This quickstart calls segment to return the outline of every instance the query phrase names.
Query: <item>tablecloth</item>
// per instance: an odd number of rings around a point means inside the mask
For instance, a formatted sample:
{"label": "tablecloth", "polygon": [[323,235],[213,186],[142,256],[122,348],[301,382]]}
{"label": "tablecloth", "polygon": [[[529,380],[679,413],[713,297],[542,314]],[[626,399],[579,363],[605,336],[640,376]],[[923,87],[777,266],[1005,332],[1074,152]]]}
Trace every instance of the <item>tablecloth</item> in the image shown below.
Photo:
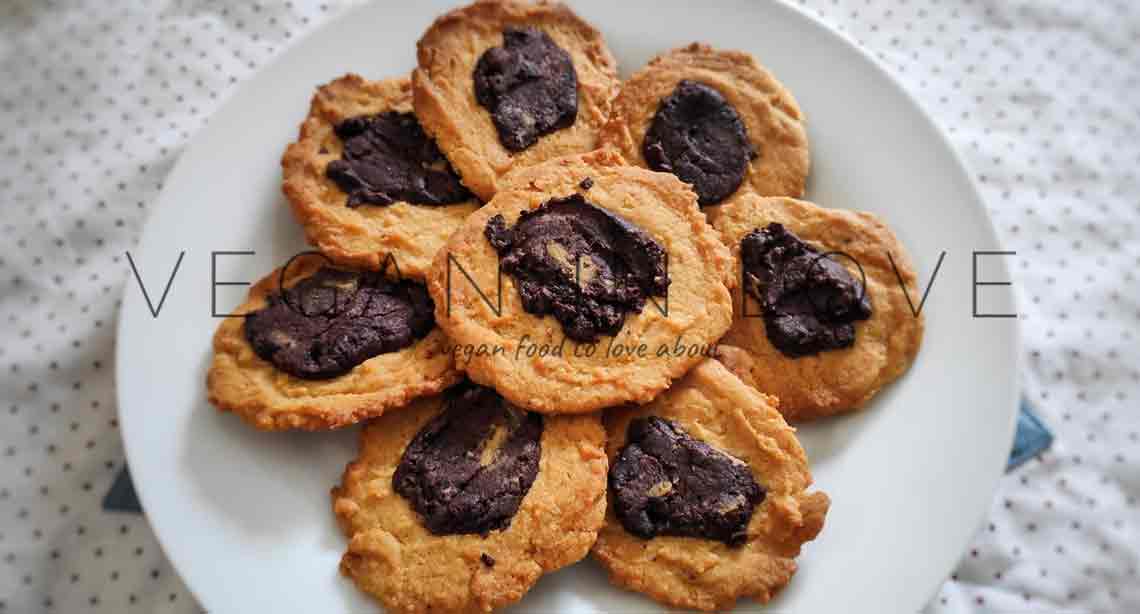
{"label": "tablecloth", "polygon": [[[927,608],[931,612],[1140,612],[1140,512],[1140,418],[1134,408],[1140,393],[1140,304],[1137,169],[1140,163],[1140,7],[1131,1],[799,0],[793,4],[864,47],[918,98],[967,161],[1011,258],[1024,338],[1023,393],[1057,434],[1053,449],[1004,477],[985,524]],[[232,89],[296,39],[354,3],[345,0],[223,3],[205,0],[4,0],[0,13],[0,372],[0,612],[195,612],[200,610],[162,554],[143,516],[102,511],[99,502],[125,464],[114,404],[113,336],[121,292],[130,272],[123,253],[132,246],[172,164],[193,134]]]}

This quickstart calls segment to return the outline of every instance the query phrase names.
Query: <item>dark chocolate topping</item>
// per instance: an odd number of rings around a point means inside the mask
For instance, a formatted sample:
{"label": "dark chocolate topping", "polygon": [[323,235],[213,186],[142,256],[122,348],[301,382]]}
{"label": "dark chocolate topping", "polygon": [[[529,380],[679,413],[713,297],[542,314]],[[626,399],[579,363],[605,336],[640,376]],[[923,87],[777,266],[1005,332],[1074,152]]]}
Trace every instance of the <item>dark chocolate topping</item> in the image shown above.
{"label": "dark chocolate topping", "polygon": [[643,154],[651,170],[673,173],[684,182],[692,184],[702,206],[719,203],[737,190],[743,179],[748,164],[756,155],[738,113],[718,91],[706,85],[688,80],[682,80],[670,95],[662,99],[643,142]]}
{"label": "dark chocolate topping", "polygon": [[503,31],[504,46],[490,48],[480,57],[473,74],[475,96],[479,104],[488,109],[503,146],[513,152],[522,151],[535,143],[541,136],[572,125],[577,117],[577,76],[570,55],[555,43],[545,32],[533,27],[519,28],[510,27]]}
{"label": "dark chocolate topping", "polygon": [[432,139],[428,137],[412,113],[387,112],[377,115],[356,117],[344,120],[335,126],[335,132],[344,144],[342,159],[329,162],[325,174],[348,195],[348,207],[354,207],[363,204],[388,205],[398,201],[428,205],[452,204],[472,198]]}
{"label": "dark chocolate topping", "polygon": [[508,403],[492,389],[466,383],[449,391],[444,410],[425,425],[407,446],[393,477],[393,489],[408,501],[422,518],[426,527],[435,535],[466,534],[486,534],[494,530],[507,528],[538,474],[543,420],[540,414],[524,412]]}
{"label": "dark chocolate topping", "polygon": [[404,348],[426,335],[434,326],[433,303],[424,286],[410,281],[391,282],[379,273],[359,273],[325,267],[286,290],[268,295],[266,306],[247,315],[244,324],[244,333],[256,354],[284,372],[304,379],[323,379],[342,375],[369,358]]}
{"label": "dark chocolate topping", "polygon": [[780,224],[773,223],[747,234],[740,243],[743,268],[743,284],[746,291],[760,302],[767,338],[783,354],[794,357],[816,354],[827,350],[850,347],[855,341],[854,321],[867,320],[873,312],[863,284],[858,281],[837,261],[806,244]]}
{"label": "dark chocolate topping", "polygon": [[485,228],[485,236],[499,254],[502,271],[514,276],[525,311],[538,315],[553,314],[562,326],[567,337],[582,342],[592,342],[602,335],[616,335],[622,327],[627,313],[640,313],[648,297],[665,295],[670,284],[666,255],[662,247],[644,231],[626,220],[586,201],[582,195],[576,194],[567,197],[551,199],[535,209],[521,214],[515,226],[509,229],[502,215],[492,216]]}
{"label": "dark chocolate topping", "polygon": [[646,539],[661,535],[692,537],[716,540],[734,546],[743,544],[747,537],[747,528],[755,507],[763,501],[766,493],[756,482],[747,464],[692,437],[674,422],[653,416],[631,420],[627,432],[627,442],[609,471],[609,486],[616,513],[624,528],[633,535]]}

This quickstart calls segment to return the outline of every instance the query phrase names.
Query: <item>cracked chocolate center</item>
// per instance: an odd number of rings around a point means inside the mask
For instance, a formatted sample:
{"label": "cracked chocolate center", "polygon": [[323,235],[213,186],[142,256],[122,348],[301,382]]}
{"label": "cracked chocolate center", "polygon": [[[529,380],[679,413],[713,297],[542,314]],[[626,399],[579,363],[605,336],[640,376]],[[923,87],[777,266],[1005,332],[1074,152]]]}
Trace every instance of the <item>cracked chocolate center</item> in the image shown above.
{"label": "cracked chocolate center", "polygon": [[582,195],[575,194],[567,197],[551,199],[534,210],[523,212],[514,227],[509,228],[502,215],[492,216],[485,228],[485,236],[499,255],[502,270],[514,277],[525,311],[538,315],[553,314],[561,325],[566,336],[580,342],[594,342],[602,335],[616,335],[622,327],[627,313],[641,313],[649,296],[665,296],[670,282],[665,251],[653,238],[632,223],[586,201]]}
{"label": "cracked chocolate center", "polygon": [[718,91],[706,85],[682,79],[670,95],[662,99],[643,142],[643,155],[652,170],[673,173],[683,181],[692,185],[702,206],[717,204],[735,192],[741,184],[749,162],[756,154],[748,139],[743,122],[737,112]]}
{"label": "cracked chocolate center", "polygon": [[855,279],[843,265],[805,243],[779,223],[772,223],[761,229],[752,230],[741,242],[744,289],[760,302],[767,338],[779,351],[791,357],[799,357],[852,346],[855,340],[855,321],[868,319],[873,312],[863,284]]}
{"label": "cracked chocolate center", "polygon": [[328,163],[325,174],[348,196],[347,205],[352,208],[362,204],[387,205],[400,201],[417,204],[438,205],[457,203],[472,197],[434,142],[425,133],[413,113],[388,112],[377,115],[346,119],[335,126],[334,131],[344,144],[342,158]]}
{"label": "cracked chocolate center", "polygon": [[393,477],[393,489],[408,501],[422,518],[426,527],[435,535],[466,534],[486,534],[494,530],[507,528],[538,474],[543,424],[541,415],[522,411],[508,403],[492,389],[466,383],[449,391],[444,411],[427,423],[407,446]]}
{"label": "cracked chocolate center", "polygon": [[479,59],[473,74],[475,95],[479,104],[488,109],[502,145],[511,152],[519,152],[534,144],[541,136],[572,125],[577,117],[577,76],[570,55],[541,30],[532,27],[504,29],[503,33],[504,45],[487,49]]}
{"label": "cracked chocolate center", "polygon": [[404,348],[426,335],[434,326],[433,303],[424,286],[410,281],[391,282],[378,273],[360,273],[324,267],[314,274],[282,292],[271,294],[265,307],[248,314],[244,322],[244,333],[256,354],[284,372],[304,379],[323,379],[342,375],[369,358]]}
{"label": "cracked chocolate center", "polygon": [[747,540],[747,528],[755,507],[763,501],[766,493],[756,482],[747,464],[692,437],[674,422],[653,416],[631,420],[627,432],[627,442],[609,471],[609,486],[617,516],[627,531],[643,539],[664,535],[702,538],[720,541],[733,546],[741,545]]}

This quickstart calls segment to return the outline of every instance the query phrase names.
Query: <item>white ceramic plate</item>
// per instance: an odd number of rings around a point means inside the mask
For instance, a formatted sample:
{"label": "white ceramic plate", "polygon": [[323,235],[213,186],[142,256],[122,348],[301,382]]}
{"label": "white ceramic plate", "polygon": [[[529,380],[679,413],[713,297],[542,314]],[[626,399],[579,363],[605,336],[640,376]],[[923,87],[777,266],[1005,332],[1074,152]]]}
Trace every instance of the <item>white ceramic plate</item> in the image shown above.
{"label": "white ceramic plate", "polygon": [[[640,67],[655,53],[695,40],[752,52],[792,90],[808,117],[813,167],[808,197],[827,206],[868,210],[883,216],[913,253],[924,289],[943,249],[946,257],[928,298],[926,341],[914,368],[863,412],[801,429],[818,487],[833,497],[823,534],[805,547],[798,574],[769,611],[792,612],[916,611],[943,581],[983,517],[1010,448],[1016,397],[1016,321],[973,318],[972,251],[996,249],[996,241],[977,193],[947,142],[911,98],[860,50],[787,5],[739,0],[695,4],[682,0],[575,1],[579,13],[602,29],[625,74]],[[337,573],[337,563],[345,544],[333,521],[328,493],[354,453],[356,432],[265,434],[212,410],[205,399],[204,380],[216,318],[210,317],[213,251],[256,251],[252,256],[217,256],[216,281],[254,281],[305,246],[280,192],[279,154],[295,134],[315,86],[350,70],[377,79],[407,73],[414,64],[414,41],[446,2],[376,3],[353,10],[305,39],[241,87],[201,132],[175,167],[133,258],[156,303],[182,249],[186,254],[158,318],[152,317],[134,279],[129,280],[120,324],[117,368],[122,429],[137,490],[164,549],[202,605],[212,612],[369,612],[377,607]],[[600,568],[586,561],[541,580],[518,608],[530,611],[586,612],[647,611],[653,602],[609,586]],[[1006,287],[980,288],[981,308],[1008,312],[1013,301]],[[217,287],[218,311],[239,305],[246,288]],[[999,259],[986,259],[982,280],[1008,279]],[[759,608],[745,600],[740,610]]]}

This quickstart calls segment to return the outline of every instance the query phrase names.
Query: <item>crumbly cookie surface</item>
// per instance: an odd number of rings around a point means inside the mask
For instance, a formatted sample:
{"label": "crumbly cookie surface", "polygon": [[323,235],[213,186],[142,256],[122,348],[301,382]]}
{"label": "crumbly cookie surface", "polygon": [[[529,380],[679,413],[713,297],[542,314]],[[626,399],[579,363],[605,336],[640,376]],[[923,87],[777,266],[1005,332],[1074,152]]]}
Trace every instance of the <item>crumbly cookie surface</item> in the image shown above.
{"label": "crumbly cookie surface", "polygon": [[922,317],[913,315],[907,294],[916,307],[921,297],[909,256],[891,230],[877,217],[869,213],[830,209],[790,198],[764,198],[750,196],[719,208],[711,221],[732,253],[735,279],[741,280],[740,243],[745,235],[772,222],[779,223],[821,252],[839,252],[857,261],[863,273],[848,258],[836,255],[833,259],[843,265],[857,281],[866,276],[865,292],[872,306],[871,318],[856,322],[854,345],[792,359],[770,343],[757,300],[740,288],[733,292],[734,323],[722,341],[722,361],[743,378],[763,392],[779,397],[781,413],[792,423],[859,409],[884,386],[901,376],[914,360],[922,340],[924,325]]}
{"label": "crumbly cookie surface", "polygon": [[[615,152],[604,150],[559,159],[518,172],[491,202],[470,217],[437,255],[427,285],[435,304],[437,322],[459,346],[477,350],[456,362],[476,382],[492,387],[518,406],[545,413],[586,413],[625,402],[647,402],[702,359],[700,350],[716,343],[731,323],[728,253],[699,210],[693,192],[672,175],[627,166]],[[499,256],[484,234],[489,220],[499,214],[513,227],[522,212],[534,210],[547,201],[581,193],[589,202],[636,225],[665,249],[670,280],[667,297],[647,301],[640,313],[629,313],[616,336],[603,336],[594,344],[573,342],[555,318],[525,312],[514,277],[499,273]],[[682,355],[672,351],[659,355],[661,348],[679,349]],[[498,290],[501,279],[501,307]]]}
{"label": "crumbly cookie surface", "polygon": [[[343,427],[376,416],[418,397],[437,393],[459,381],[462,376],[455,368],[453,356],[446,351],[447,339],[438,327],[423,338],[400,350],[375,356],[357,365],[349,373],[328,379],[304,379],[287,374],[257,355],[244,334],[244,317],[230,317],[221,321],[213,340],[214,355],[207,376],[208,400],[221,410],[235,413],[257,428],[264,430],[282,430],[289,429],[320,430]],[[265,307],[269,295],[281,288],[283,269],[277,269],[252,286],[248,298],[234,313],[243,314]],[[325,258],[306,254],[294,260],[285,272],[282,287],[289,288],[327,264]]]}
{"label": "crumbly cookie surface", "polygon": [[348,197],[326,173],[329,163],[340,159],[345,145],[334,131],[336,124],[347,119],[390,112],[408,113],[412,111],[411,83],[407,77],[371,82],[353,73],[319,87],[312,100],[309,114],[302,124],[298,140],[288,147],[282,159],[284,192],[298,221],[302,224],[308,241],[338,264],[374,269],[395,264],[402,276],[423,279],[435,253],[454,229],[480,205],[475,199],[447,205],[424,205],[400,201],[387,205],[362,204],[351,208],[347,204]]}
{"label": "crumbly cookie surface", "polygon": [[544,573],[552,572],[586,556],[604,519],[607,462],[604,450],[604,432],[597,416],[545,416],[538,475],[507,528],[479,534],[433,536],[407,501],[393,490],[393,475],[408,444],[424,426],[443,409],[441,396],[417,400],[405,409],[380,417],[362,430],[360,456],[347,467],[341,486],[333,490],[333,507],[339,524],[350,541],[340,567],[359,587],[379,600],[391,612],[486,612],[518,601]]}
{"label": "crumbly cookie surface", "polygon": [[632,165],[649,167],[643,152],[643,144],[662,100],[671,94],[683,79],[711,86],[738,112],[757,157],[748,162],[740,188],[718,204],[728,204],[743,194],[754,193],[765,196],[803,196],[810,163],[804,117],[791,93],[750,55],[739,51],[718,50],[702,43],[694,43],[660,55],[624,82],[600,138],[602,144],[616,147]]}
{"label": "crumbly cookie surface", "polygon": [[[597,145],[598,132],[609,114],[611,101],[618,87],[616,63],[598,31],[578,17],[565,4],[549,2],[530,3],[513,0],[481,0],[438,17],[418,42],[418,67],[413,76],[415,109],[423,125],[458,171],[467,187],[484,201],[493,197],[505,176],[512,171],[554,158],[593,150]],[[570,55],[577,76],[578,90],[577,117],[572,125],[542,136],[530,147],[513,153],[503,146],[487,109],[480,105],[473,90],[473,71],[486,50],[503,44],[503,29],[510,27],[537,27]]]}
{"label": "crumbly cookie surface", "polygon": [[592,552],[617,586],[640,592],[670,606],[722,611],[732,607],[738,598],[749,597],[766,603],[792,578],[802,543],[813,540],[822,528],[829,503],[826,494],[806,491],[812,482],[805,455],[793,432],[775,408],[775,400],[744,384],[715,360],[708,359],[646,406],[609,409],[606,414],[607,454],[612,464],[625,445],[628,427],[633,420],[651,415],[675,422],[692,436],[746,463],[767,495],[753,512],[743,544],[734,547],[713,539],[667,536],[642,539],[625,530],[611,506]]}

